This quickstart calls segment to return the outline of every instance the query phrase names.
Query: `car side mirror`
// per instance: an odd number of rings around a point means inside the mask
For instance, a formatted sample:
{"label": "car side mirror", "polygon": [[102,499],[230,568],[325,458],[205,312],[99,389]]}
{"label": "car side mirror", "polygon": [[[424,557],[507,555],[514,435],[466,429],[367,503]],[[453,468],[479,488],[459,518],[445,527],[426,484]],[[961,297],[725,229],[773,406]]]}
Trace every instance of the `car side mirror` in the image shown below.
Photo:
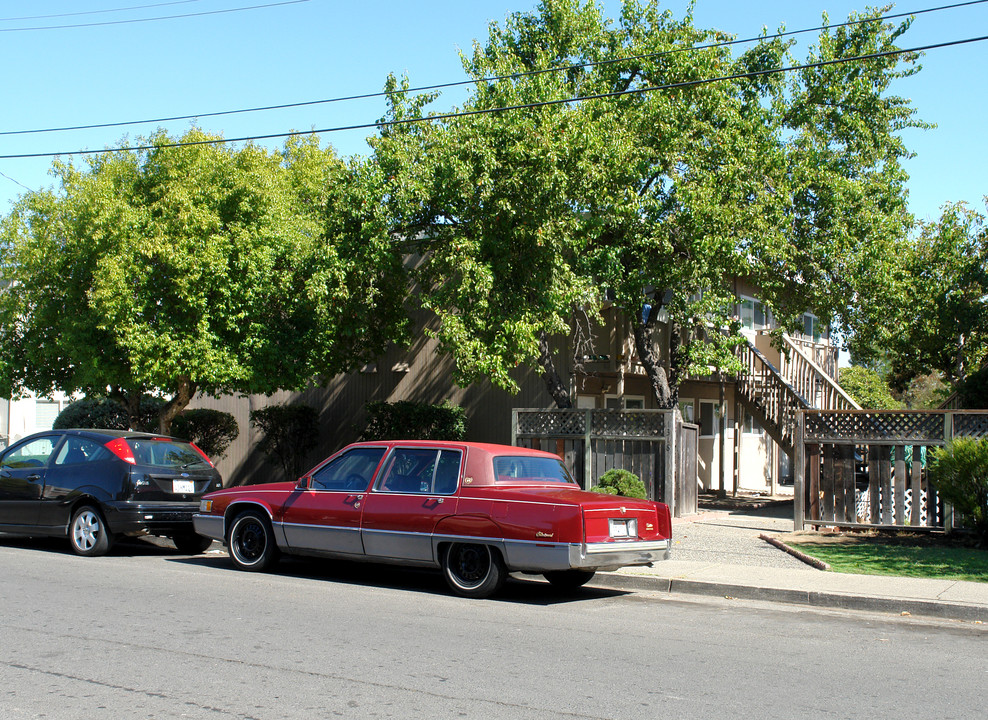
{"label": "car side mirror", "polygon": [[297,480],[296,487],[299,489],[309,489],[311,482],[311,476],[306,475],[301,477]]}

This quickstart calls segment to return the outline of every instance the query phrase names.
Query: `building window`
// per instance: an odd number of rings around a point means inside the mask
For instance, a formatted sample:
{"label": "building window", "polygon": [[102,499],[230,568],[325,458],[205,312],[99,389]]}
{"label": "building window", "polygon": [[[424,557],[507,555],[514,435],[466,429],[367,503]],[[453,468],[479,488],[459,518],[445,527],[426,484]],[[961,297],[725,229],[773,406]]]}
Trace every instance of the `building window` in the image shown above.
{"label": "building window", "polygon": [[51,430],[55,421],[61,410],[61,404],[56,401],[37,400],[35,404],[35,431]]}
{"label": "building window", "polygon": [[753,416],[749,412],[744,412],[744,423],[743,432],[750,435],[761,436],[764,434],[764,430],[761,425],[756,422]]}
{"label": "building window", "polygon": [[694,401],[691,399],[680,399],[679,404],[680,409],[684,422],[691,423],[695,423],[695,410]]}
{"label": "building window", "polygon": [[742,296],[740,304],[740,310],[741,324],[743,329],[753,332],[768,328],[768,314],[762,302],[749,297]]}
{"label": "building window", "polygon": [[826,337],[826,328],[822,325],[817,317],[809,312],[803,315],[804,323],[804,330],[803,335],[806,340],[811,340],[815,343],[820,343],[822,338]]}
{"label": "building window", "polygon": [[584,395],[578,395],[576,399],[576,408],[581,409],[596,409],[596,396]]}
{"label": "building window", "polygon": [[643,396],[627,396],[609,395],[605,397],[605,409],[615,410],[645,409],[645,400]]}
{"label": "building window", "polygon": [[715,437],[719,432],[719,403],[712,401],[708,401],[700,400],[700,437]]}

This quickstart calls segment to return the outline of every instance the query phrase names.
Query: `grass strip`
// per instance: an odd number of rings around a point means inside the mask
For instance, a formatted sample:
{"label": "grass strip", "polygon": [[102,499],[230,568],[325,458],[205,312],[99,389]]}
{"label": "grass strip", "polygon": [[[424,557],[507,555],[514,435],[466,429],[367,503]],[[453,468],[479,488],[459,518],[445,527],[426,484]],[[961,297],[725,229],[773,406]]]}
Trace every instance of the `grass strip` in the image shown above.
{"label": "grass strip", "polygon": [[961,580],[980,582],[988,582],[988,552],[978,549],[958,547],[914,546],[876,542],[844,543],[786,542],[801,551],[830,565],[833,572],[874,575]]}

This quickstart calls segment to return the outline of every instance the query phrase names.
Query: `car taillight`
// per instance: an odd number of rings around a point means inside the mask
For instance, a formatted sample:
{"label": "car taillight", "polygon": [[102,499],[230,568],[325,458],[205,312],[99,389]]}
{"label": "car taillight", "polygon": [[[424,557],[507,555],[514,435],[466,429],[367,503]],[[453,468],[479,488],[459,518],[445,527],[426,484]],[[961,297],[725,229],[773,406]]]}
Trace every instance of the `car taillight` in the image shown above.
{"label": "car taillight", "polygon": [[136,460],[134,456],[133,451],[127,442],[124,438],[117,438],[105,444],[105,447],[109,450],[116,456],[129,464],[136,465]]}
{"label": "car taillight", "polygon": [[215,467],[213,463],[207,455],[199,448],[193,443],[189,441],[189,445],[196,450],[210,467]]}

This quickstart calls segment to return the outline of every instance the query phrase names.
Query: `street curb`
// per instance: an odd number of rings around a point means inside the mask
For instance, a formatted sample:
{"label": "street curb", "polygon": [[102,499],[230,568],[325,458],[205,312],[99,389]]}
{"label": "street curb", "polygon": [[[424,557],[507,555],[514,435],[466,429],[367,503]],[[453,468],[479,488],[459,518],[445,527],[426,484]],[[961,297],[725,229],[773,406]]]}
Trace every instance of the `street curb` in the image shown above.
{"label": "street curb", "polygon": [[900,615],[906,613],[912,615],[964,621],[988,621],[988,606],[926,600],[869,596],[827,592],[751,586],[683,579],[613,573],[598,573],[588,586],[626,590],[641,590],[737,599],[767,601],[827,608],[868,611]]}

